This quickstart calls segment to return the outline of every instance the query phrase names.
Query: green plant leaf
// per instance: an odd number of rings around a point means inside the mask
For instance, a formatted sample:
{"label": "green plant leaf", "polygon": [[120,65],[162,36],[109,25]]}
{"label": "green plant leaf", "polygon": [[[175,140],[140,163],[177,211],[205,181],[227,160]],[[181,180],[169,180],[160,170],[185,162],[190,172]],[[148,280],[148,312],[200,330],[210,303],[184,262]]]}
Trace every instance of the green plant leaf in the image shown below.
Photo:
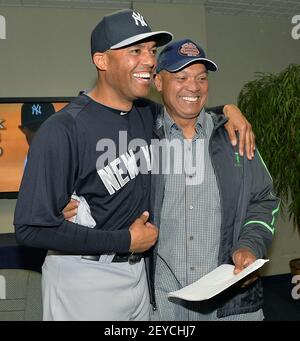
{"label": "green plant leaf", "polygon": [[274,186],[278,196],[281,198],[283,206],[287,207],[288,214],[294,225],[300,233],[300,65],[296,64],[291,64],[284,70],[278,74],[265,73],[259,72],[254,75],[256,79],[244,85],[238,97],[238,104],[242,112],[246,113],[247,118],[251,123],[256,136],[257,145],[264,160],[274,180]]}

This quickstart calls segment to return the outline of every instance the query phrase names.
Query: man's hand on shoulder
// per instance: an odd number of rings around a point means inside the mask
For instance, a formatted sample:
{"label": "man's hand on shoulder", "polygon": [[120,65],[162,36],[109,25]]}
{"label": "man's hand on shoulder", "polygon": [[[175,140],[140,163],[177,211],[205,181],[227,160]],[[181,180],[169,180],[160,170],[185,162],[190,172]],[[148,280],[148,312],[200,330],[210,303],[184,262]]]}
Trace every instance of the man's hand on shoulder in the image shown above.
{"label": "man's hand on shoulder", "polygon": [[231,142],[234,147],[237,143],[237,139],[236,132],[240,133],[239,134],[239,152],[242,157],[244,154],[245,149],[247,157],[250,161],[254,157],[255,145],[255,136],[252,130],[252,126],[251,125],[242,113],[238,107],[233,104],[226,104],[223,109],[224,115],[228,118],[228,122],[224,125],[227,131]]}

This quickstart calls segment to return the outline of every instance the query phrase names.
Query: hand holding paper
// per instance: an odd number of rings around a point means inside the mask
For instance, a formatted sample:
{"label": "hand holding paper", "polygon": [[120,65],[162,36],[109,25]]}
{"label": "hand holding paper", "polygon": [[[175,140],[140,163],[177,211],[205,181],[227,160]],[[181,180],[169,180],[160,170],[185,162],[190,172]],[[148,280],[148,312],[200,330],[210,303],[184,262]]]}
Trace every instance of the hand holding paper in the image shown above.
{"label": "hand holding paper", "polygon": [[270,260],[266,259],[258,259],[240,272],[235,275],[234,270],[235,266],[228,264],[224,264],[218,267],[212,271],[195,282],[179,290],[169,293],[167,297],[174,297],[179,298],[190,301],[200,301],[208,299],[218,294],[229,287],[248,275],[258,269]]}
{"label": "hand holding paper", "polygon": [[[234,253],[232,257],[233,262],[235,266],[234,271],[235,275],[239,273],[245,268],[249,266],[251,264],[256,261],[256,257],[249,249],[245,248],[238,248]],[[247,280],[242,281],[241,286],[242,287],[246,287],[258,279],[258,271],[253,271],[248,277],[247,275]]]}

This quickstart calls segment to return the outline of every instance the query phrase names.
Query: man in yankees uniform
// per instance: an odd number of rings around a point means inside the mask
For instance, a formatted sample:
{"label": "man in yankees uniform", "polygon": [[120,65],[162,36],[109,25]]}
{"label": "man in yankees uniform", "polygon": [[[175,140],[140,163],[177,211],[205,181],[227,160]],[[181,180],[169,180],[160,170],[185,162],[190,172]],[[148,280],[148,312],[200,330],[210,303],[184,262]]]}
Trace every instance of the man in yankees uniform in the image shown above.
{"label": "man in yankees uniform", "polygon": [[[156,61],[156,48],[169,42],[173,35],[166,31],[153,32],[140,14],[130,10],[123,10],[104,17],[91,33],[91,54],[98,73],[98,81],[94,89],[77,97],[61,111],[53,116],[41,127],[31,147],[17,202],[14,222],[18,241],[23,245],[51,250],[46,258],[43,268],[43,320],[148,320],[150,311],[149,296],[143,256],[157,241],[158,229],[149,222],[150,172],[141,172],[134,166],[136,147],[131,141],[144,141],[145,145],[140,148],[141,162],[147,163],[149,159],[149,147],[152,135],[153,115],[159,108],[155,103],[140,99],[147,95]],[[62,211],[74,192],[85,199],[94,220],[89,227],[65,220]],[[103,148],[103,140],[110,141],[109,151]],[[126,134],[121,142],[119,131]]]}

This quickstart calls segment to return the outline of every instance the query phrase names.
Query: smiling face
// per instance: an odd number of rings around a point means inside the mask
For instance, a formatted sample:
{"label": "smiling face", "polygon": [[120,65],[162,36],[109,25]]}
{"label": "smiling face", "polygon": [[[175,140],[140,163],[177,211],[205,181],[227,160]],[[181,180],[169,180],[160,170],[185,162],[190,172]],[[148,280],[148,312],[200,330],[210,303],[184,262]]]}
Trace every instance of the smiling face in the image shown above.
{"label": "smiling face", "polygon": [[110,50],[104,53],[96,53],[94,56],[94,61],[100,72],[100,80],[101,96],[104,97],[99,99],[105,104],[114,107],[124,108],[124,106],[131,107],[132,101],[138,98],[146,96],[148,93],[151,82],[153,70],[156,64],[156,42],[152,41],[147,42],[141,42],[131,46],[122,49]]}
{"label": "smiling face", "polygon": [[192,119],[195,120],[204,106],[208,96],[208,77],[206,67],[202,64],[198,63],[194,63],[179,71],[172,73],[165,70],[161,71],[155,78],[155,84],[157,89],[162,95],[163,100],[168,113],[177,123]]}

